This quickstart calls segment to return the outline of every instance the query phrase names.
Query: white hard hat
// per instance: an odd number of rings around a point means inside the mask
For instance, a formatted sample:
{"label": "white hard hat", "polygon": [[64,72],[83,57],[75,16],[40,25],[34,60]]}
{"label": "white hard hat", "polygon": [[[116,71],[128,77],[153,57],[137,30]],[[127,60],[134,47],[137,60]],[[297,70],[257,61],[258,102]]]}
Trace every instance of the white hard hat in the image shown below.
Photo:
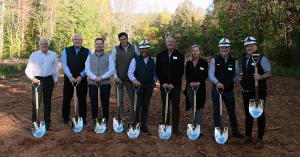
{"label": "white hard hat", "polygon": [[150,46],[151,46],[149,41],[145,39],[142,39],[139,44],[139,48],[150,48]]}
{"label": "white hard hat", "polygon": [[256,39],[254,37],[250,36],[249,36],[245,38],[244,42],[244,46],[251,44],[256,44]]}
{"label": "white hard hat", "polygon": [[219,45],[217,46],[222,47],[226,47],[231,46],[230,43],[229,39],[225,38],[223,38],[219,41]]}

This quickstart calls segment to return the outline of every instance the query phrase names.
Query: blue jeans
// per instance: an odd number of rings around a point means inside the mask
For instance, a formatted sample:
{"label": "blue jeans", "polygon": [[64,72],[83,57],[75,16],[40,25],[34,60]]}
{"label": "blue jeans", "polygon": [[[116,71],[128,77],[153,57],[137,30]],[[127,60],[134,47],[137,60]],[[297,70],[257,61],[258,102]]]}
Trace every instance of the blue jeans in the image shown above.
{"label": "blue jeans", "polygon": [[[110,84],[104,84],[100,86],[100,99],[102,107],[103,118],[105,118],[108,122],[109,116],[109,101],[111,86]],[[98,98],[98,87],[95,85],[89,85],[89,93],[91,104],[92,118],[94,119],[98,118],[98,108],[99,110],[98,103],[99,105]]]}
{"label": "blue jeans", "polygon": [[[232,128],[232,133],[235,134],[239,133],[239,128],[235,112],[235,100],[233,91],[224,91],[222,95],[223,102],[224,102],[229,116],[231,128]],[[219,98],[219,94],[214,86],[212,90],[212,96],[214,115],[214,123],[215,127],[220,127],[221,125],[220,109]]]}

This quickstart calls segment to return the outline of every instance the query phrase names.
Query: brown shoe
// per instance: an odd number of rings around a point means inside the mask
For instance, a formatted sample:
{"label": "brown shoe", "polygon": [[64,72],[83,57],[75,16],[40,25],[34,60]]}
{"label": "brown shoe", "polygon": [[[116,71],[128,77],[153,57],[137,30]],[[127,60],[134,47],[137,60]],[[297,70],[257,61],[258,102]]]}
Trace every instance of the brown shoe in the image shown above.
{"label": "brown shoe", "polygon": [[260,139],[258,139],[255,145],[255,148],[258,149],[262,149],[264,145],[262,140]]}
{"label": "brown shoe", "polygon": [[252,141],[251,137],[247,136],[245,136],[241,139],[241,143],[239,144],[247,144],[252,142]]}

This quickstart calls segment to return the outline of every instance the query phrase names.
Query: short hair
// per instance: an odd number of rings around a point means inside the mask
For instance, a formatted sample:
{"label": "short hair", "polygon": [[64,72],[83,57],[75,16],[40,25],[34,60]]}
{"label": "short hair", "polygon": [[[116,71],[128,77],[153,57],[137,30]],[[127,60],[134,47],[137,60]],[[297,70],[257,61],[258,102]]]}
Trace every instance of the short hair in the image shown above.
{"label": "short hair", "polygon": [[194,48],[199,48],[197,49],[201,50],[200,46],[196,44],[194,46],[193,44],[191,48],[193,49]]}
{"label": "short hair", "polygon": [[47,44],[50,45],[50,41],[47,39],[49,38],[41,37],[39,41],[39,45],[41,42],[42,41],[44,40],[47,41]]}
{"label": "short hair", "polygon": [[96,44],[96,41],[101,40],[104,44],[104,39],[102,38],[96,38],[95,41]]}
{"label": "short hair", "polygon": [[165,42],[167,42],[167,39],[171,37],[172,38],[176,41],[176,37],[173,35],[167,35],[165,39]]}
{"label": "short hair", "polygon": [[121,32],[118,34],[118,38],[119,38],[125,35],[126,37],[127,38],[128,38],[128,34],[125,32]]}

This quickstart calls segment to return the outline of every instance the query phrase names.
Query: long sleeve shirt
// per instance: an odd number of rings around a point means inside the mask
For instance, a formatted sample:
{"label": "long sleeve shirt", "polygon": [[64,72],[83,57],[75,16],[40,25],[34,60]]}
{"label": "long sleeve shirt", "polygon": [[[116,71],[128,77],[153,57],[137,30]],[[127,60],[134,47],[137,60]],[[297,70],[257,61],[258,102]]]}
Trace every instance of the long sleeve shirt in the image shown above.
{"label": "long sleeve shirt", "polygon": [[[61,56],[61,61],[62,69],[65,75],[69,78],[73,77],[73,76],[67,64],[67,58],[66,49],[63,49]],[[85,77],[86,75],[85,70],[83,70],[80,72],[80,76],[82,77]],[[77,55],[80,50],[80,48],[75,48],[76,53]],[[92,53],[90,52],[89,52],[90,54]]]}
{"label": "long sleeve shirt", "polygon": [[[90,79],[94,80],[98,77],[91,71],[90,56],[89,55],[85,63],[85,71],[87,76],[91,78]],[[101,77],[104,79],[106,79],[110,77],[110,76],[114,74],[114,70],[115,70],[113,63],[112,64],[111,60],[109,60],[108,72],[107,70]]]}
{"label": "long sleeve shirt", "polygon": [[[215,60],[216,59],[212,58],[210,63],[209,72],[209,77],[210,81],[214,83],[215,84],[219,83],[219,81],[215,76]],[[240,77],[240,71],[239,66],[237,60],[235,62],[235,70],[234,81],[238,81]]]}
{"label": "long sleeve shirt", "polygon": [[56,53],[52,51],[48,51],[45,55],[41,50],[34,52],[30,55],[27,66],[25,70],[25,73],[28,78],[32,80],[34,78],[38,76],[42,77],[46,77],[47,76],[52,75],[54,82],[57,82],[58,80],[59,75],[58,74],[58,62]]}
{"label": "long sleeve shirt", "polygon": [[[114,69],[116,66],[116,54],[117,52],[115,47],[114,46],[110,55],[109,61],[112,63],[113,63]],[[136,55],[140,55],[140,53],[136,45],[132,45],[134,46],[134,48]],[[116,71],[115,69],[114,72],[114,78],[118,78]],[[124,49],[127,51],[127,50],[125,47]]]}

